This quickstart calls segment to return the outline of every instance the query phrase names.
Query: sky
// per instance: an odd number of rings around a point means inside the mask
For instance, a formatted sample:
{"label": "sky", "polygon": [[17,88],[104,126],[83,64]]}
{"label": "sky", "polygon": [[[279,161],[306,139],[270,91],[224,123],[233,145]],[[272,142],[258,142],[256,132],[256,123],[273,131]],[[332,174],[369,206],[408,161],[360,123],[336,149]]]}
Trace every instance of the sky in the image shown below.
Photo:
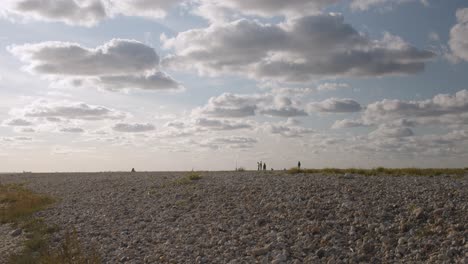
{"label": "sky", "polygon": [[276,170],[293,167],[299,161],[307,168],[339,167],[467,167],[468,158],[468,3],[464,0],[255,0],[5,0],[0,6],[0,172],[27,171],[49,172],[72,171],[123,171],[211,170],[256,169],[257,160]]}

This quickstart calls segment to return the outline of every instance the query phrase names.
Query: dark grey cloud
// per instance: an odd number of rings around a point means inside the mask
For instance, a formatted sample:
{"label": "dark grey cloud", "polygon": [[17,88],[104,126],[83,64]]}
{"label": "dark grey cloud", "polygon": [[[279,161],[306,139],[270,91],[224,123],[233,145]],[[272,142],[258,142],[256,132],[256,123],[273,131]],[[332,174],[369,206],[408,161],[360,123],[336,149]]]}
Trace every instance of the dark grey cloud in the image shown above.
{"label": "dark grey cloud", "polygon": [[55,42],[46,42],[34,44],[16,45],[10,46],[8,50],[27,64],[27,68],[33,73],[60,79],[55,81],[57,86],[70,86],[74,87],[87,86],[114,91],[135,89],[150,90],[175,90],[180,89],[184,87],[167,74],[159,70],[159,57],[153,48],[134,40],[115,39],[95,48],[87,48],[75,43]]}
{"label": "dark grey cloud", "polygon": [[289,20],[282,24],[262,24],[258,22],[244,19],[227,23],[217,23],[202,29],[195,29],[180,33],[173,38],[162,37],[164,48],[174,49],[174,54],[165,58],[162,64],[178,69],[196,69],[200,74],[217,75],[225,73],[240,74],[259,80],[276,80],[290,82],[306,82],[316,78],[343,76],[381,76],[397,74],[412,74],[424,70],[425,62],[433,58],[435,54],[426,50],[420,50],[408,44],[398,37],[386,33],[381,40],[373,40],[357,31],[350,25],[345,23],[342,15],[330,14],[318,14]]}
{"label": "dark grey cloud", "polygon": [[30,121],[22,118],[15,118],[13,119],[5,120],[3,123],[4,125],[9,126],[30,126],[34,124]]}
{"label": "dark grey cloud", "polygon": [[315,102],[309,103],[307,107],[309,112],[314,112],[335,113],[343,113],[358,112],[362,110],[361,105],[357,102],[351,99],[330,98],[320,102]]}
{"label": "dark grey cloud", "polygon": [[28,64],[28,68],[32,71],[40,74],[53,75],[78,76],[125,75],[139,73],[146,70],[151,70],[158,66],[159,62],[159,58],[154,49],[144,44],[134,40],[114,39],[94,49],[83,47],[76,43],[54,42],[45,42],[34,44],[14,45],[8,48],[10,52]]}
{"label": "dark grey cloud", "polygon": [[111,128],[115,131],[120,132],[133,133],[146,132],[155,130],[155,126],[149,123],[117,123]]}
{"label": "dark grey cloud", "polygon": [[172,77],[165,73],[161,72],[156,72],[151,74],[142,76],[136,75],[104,76],[93,80],[93,83],[102,88],[109,90],[141,89],[144,90],[174,90],[183,89],[182,85],[173,79]]}

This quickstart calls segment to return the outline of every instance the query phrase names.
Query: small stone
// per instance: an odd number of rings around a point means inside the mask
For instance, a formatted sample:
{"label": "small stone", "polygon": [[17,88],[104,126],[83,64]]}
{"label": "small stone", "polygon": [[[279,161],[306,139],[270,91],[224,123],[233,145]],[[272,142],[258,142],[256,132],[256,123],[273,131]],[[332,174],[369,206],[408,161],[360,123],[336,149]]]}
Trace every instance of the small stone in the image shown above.
{"label": "small stone", "polygon": [[424,216],[424,212],[423,208],[419,207],[417,208],[416,208],[412,211],[412,215],[414,219],[422,219]]}
{"label": "small stone", "polygon": [[323,248],[320,248],[320,249],[316,251],[316,255],[320,258],[324,257],[326,252]]}
{"label": "small stone", "polygon": [[22,229],[16,229],[11,232],[10,231],[10,235],[13,237],[16,237],[22,234]]}
{"label": "small stone", "polygon": [[267,222],[265,219],[261,218],[255,221],[255,223],[256,225],[262,227],[260,226],[264,226]]}
{"label": "small stone", "polygon": [[260,248],[256,248],[252,250],[252,255],[257,256],[266,254],[270,249],[271,248],[271,244],[269,244],[265,246]]}

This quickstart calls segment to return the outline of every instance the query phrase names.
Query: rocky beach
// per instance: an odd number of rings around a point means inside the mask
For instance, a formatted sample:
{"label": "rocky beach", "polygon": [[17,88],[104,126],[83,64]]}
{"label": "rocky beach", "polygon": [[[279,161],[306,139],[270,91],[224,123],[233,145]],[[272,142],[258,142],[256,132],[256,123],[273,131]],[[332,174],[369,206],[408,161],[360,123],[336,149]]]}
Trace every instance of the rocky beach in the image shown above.
{"label": "rocky beach", "polygon": [[[47,224],[60,227],[52,239],[53,243],[60,243],[67,231],[76,230],[79,239],[87,250],[96,249],[100,254],[104,263],[468,263],[468,176],[384,176],[301,174],[290,174],[280,171],[246,172],[199,172],[200,179],[189,180],[187,172],[88,173],[0,174],[0,183],[25,183],[28,189],[55,197],[58,201],[51,207],[36,214],[45,219]],[[2,238],[13,237],[12,230],[4,226],[0,229]],[[1,256],[13,242],[0,243]]]}

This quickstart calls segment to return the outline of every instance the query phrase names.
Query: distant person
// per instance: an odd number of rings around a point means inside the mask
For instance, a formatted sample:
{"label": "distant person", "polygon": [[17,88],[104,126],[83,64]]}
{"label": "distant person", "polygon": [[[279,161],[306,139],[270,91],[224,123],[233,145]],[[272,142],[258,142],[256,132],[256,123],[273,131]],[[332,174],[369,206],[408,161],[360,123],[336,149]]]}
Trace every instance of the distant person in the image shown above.
{"label": "distant person", "polygon": [[136,172],[134,168],[133,167],[131,171],[132,173]]}
{"label": "distant person", "polygon": [[257,170],[260,171],[261,170],[260,166],[261,168],[260,162],[257,162]]}
{"label": "distant person", "polygon": [[301,167],[301,162],[299,160],[298,164],[298,168],[300,171]]}
{"label": "distant person", "polygon": [[266,169],[266,163],[263,163],[263,171],[267,170]]}
{"label": "distant person", "polygon": [[262,170],[263,165],[262,167],[262,161],[260,161],[259,168],[259,170]]}

